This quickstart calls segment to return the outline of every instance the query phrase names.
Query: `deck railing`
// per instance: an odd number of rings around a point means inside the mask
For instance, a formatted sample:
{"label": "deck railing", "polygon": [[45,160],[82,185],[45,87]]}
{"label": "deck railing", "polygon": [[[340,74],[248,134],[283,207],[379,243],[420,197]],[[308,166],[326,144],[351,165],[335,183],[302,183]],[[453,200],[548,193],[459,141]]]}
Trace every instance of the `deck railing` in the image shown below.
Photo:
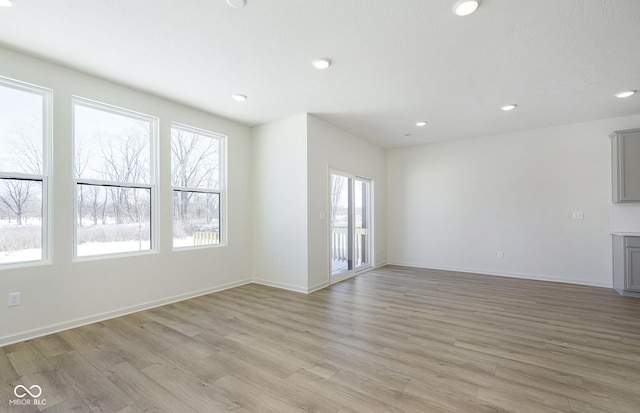
{"label": "deck railing", "polygon": [[[334,224],[332,231],[331,256],[334,261],[346,262],[349,258],[348,243],[348,229],[346,225]],[[358,266],[366,263],[368,259],[367,254],[367,243],[368,229],[357,227],[355,229],[355,255],[356,253],[354,266]]]}
{"label": "deck railing", "polygon": [[219,244],[219,232],[200,231],[196,231],[193,235],[193,241],[194,245],[202,245]]}

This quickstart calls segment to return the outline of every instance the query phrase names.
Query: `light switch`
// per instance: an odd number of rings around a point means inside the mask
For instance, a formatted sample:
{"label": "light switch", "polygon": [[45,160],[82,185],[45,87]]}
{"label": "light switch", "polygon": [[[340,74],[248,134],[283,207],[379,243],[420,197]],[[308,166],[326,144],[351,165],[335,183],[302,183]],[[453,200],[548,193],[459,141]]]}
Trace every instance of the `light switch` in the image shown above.
{"label": "light switch", "polygon": [[584,213],[581,211],[573,211],[572,215],[572,219],[575,220],[583,220],[584,218]]}
{"label": "light switch", "polygon": [[324,221],[326,217],[325,214],[325,213],[326,212],[322,211],[321,210],[319,219],[322,221]]}

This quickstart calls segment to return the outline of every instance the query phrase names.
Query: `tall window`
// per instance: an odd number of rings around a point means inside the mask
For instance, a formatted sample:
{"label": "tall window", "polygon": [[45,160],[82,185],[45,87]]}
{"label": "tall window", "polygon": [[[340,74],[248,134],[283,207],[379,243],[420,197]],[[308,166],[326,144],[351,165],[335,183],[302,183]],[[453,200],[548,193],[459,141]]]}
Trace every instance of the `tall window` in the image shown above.
{"label": "tall window", "polygon": [[51,138],[50,113],[51,91],[0,78],[0,265],[5,264],[47,260],[49,240],[48,230],[49,212],[47,197],[49,185],[48,181],[50,173],[49,150]]}
{"label": "tall window", "polygon": [[220,244],[221,240],[221,208],[223,192],[223,163],[224,137],[213,133],[174,123],[171,130],[171,159],[173,194],[173,248]]}
{"label": "tall window", "polygon": [[157,119],[136,113],[76,98],[73,103],[74,115],[74,162],[76,210],[75,252],[77,257],[153,250],[153,218],[156,176],[155,172]]}

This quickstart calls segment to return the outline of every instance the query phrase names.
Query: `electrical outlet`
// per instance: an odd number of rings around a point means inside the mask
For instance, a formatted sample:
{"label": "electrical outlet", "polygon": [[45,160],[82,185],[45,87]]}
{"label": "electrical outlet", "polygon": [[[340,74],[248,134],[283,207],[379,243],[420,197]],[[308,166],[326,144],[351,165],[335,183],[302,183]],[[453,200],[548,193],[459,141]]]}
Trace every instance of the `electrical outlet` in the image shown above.
{"label": "electrical outlet", "polygon": [[20,292],[13,292],[15,293],[10,293],[8,296],[8,306],[16,306],[20,305]]}
{"label": "electrical outlet", "polygon": [[284,260],[281,258],[279,258],[278,261],[278,267],[284,267]]}
{"label": "electrical outlet", "polygon": [[499,259],[503,259],[504,257],[504,252],[502,251],[498,251],[497,255]]}

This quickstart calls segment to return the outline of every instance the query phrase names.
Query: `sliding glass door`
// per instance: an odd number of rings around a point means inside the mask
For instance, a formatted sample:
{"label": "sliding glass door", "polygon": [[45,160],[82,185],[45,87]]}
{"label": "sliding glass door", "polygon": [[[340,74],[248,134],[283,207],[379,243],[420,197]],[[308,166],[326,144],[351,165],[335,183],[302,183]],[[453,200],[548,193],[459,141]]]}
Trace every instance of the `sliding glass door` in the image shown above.
{"label": "sliding glass door", "polygon": [[330,177],[331,184],[330,191],[331,208],[330,215],[330,252],[331,280],[335,282],[353,275],[357,271],[371,265],[370,257],[371,229],[370,221],[371,213],[371,181],[367,179],[337,172],[331,172]]}

